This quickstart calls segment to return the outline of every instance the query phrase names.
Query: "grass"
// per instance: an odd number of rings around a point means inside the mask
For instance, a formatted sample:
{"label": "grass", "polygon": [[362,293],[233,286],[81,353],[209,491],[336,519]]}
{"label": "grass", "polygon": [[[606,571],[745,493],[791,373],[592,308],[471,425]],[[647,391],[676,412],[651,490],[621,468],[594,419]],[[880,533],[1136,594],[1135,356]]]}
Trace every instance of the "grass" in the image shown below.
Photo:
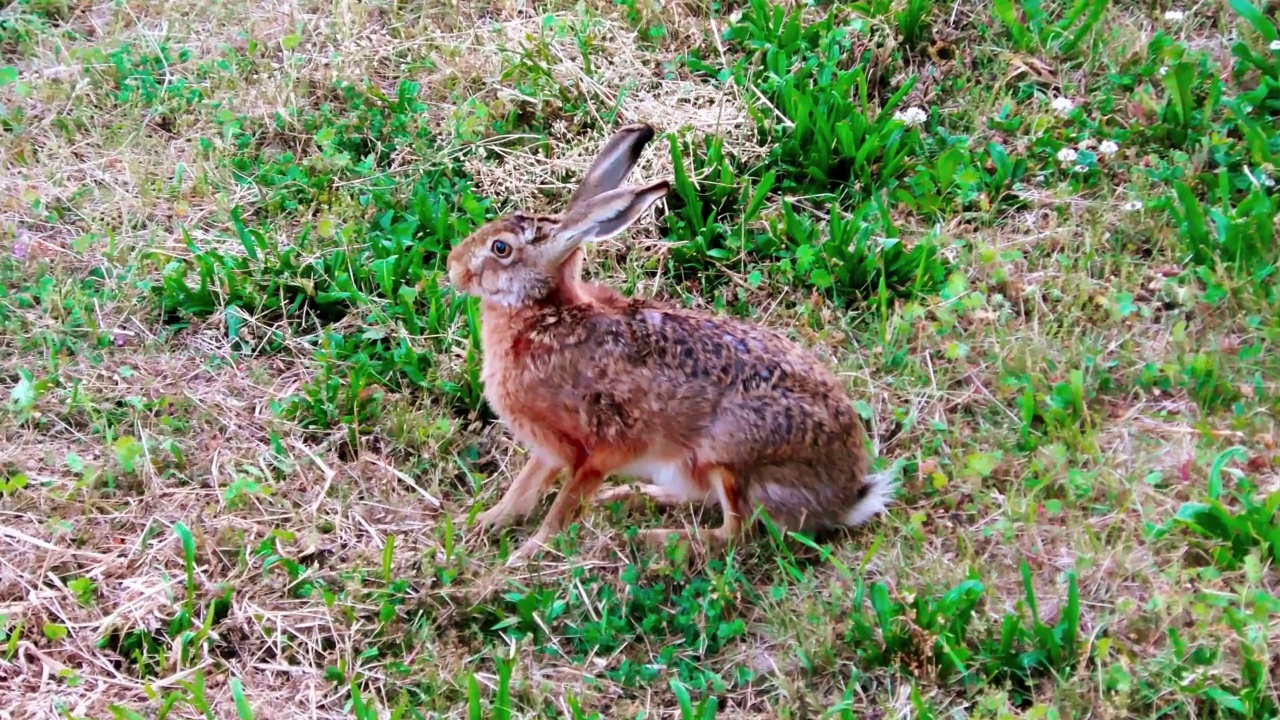
{"label": "grass", "polygon": [[[0,707],[29,718],[429,718],[1280,717],[1280,473],[1275,444],[1280,381],[1277,249],[1280,64],[1274,5],[1241,0],[1157,10],[1103,0],[968,2],[609,2],[404,4],[112,3],[18,0],[0,10],[0,615]],[[661,130],[634,176],[675,180],[653,220],[591,252],[587,274],[627,292],[754,319],[817,349],[845,376],[867,419],[882,464],[899,466],[904,492],[891,513],[866,528],[829,540],[771,534],[717,559],[651,552],[630,542],[631,529],[700,520],[688,514],[599,509],[557,540],[559,553],[520,570],[502,564],[539,518],[500,534],[475,533],[467,521],[498,498],[524,460],[483,400],[476,310],[442,282],[447,250],[486,219],[511,209],[554,210],[612,130],[640,119]]]}

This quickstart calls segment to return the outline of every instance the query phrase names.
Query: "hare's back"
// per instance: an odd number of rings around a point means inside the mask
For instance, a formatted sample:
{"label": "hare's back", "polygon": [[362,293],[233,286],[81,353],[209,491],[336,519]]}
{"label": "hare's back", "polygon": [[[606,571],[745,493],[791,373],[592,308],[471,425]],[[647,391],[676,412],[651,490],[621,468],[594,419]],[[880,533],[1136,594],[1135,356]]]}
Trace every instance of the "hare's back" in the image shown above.
{"label": "hare's back", "polygon": [[[739,460],[752,462],[792,460],[843,447],[860,437],[861,425],[845,387],[816,355],[776,333],[744,321],[685,312],[654,313],[651,309],[640,309],[636,345],[653,375],[663,377],[653,397],[671,410],[693,403],[709,409],[702,435],[718,444],[726,442],[746,454]],[[697,388],[704,396],[700,404],[688,388]]]}
{"label": "hare's back", "polygon": [[830,394],[838,384],[832,374],[815,356],[779,334],[757,325],[731,318],[639,305],[631,312],[629,339],[634,348],[635,362],[675,385],[686,383],[706,383],[721,390],[720,394],[739,393],[766,395],[781,393],[821,396]]}
{"label": "hare's back", "polygon": [[531,323],[529,336],[546,348],[545,361],[534,363],[542,369],[524,390],[526,403],[534,396],[552,395],[563,408],[576,407],[577,424],[586,435],[608,442],[647,437],[660,444],[686,446],[718,434],[739,436],[748,446],[824,446],[848,436],[853,409],[842,385],[817,357],[781,336],[751,323],[667,307],[648,301],[636,300],[606,308],[599,305],[561,307],[556,314]]}

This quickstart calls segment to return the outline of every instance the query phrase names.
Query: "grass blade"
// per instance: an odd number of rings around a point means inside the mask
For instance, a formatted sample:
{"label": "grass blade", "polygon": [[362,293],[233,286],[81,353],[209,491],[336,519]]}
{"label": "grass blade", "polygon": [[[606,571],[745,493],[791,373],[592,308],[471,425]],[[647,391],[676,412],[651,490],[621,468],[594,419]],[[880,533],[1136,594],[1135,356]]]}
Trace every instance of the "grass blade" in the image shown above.
{"label": "grass blade", "polygon": [[259,256],[257,251],[256,242],[247,228],[243,220],[239,206],[236,206],[231,209],[230,214],[234,231],[243,246],[247,256],[255,262],[259,260]]}
{"label": "grass blade", "polygon": [[474,674],[469,674],[467,678],[468,714],[468,720],[483,720],[484,716],[482,710],[480,695],[481,695],[479,686]]}
{"label": "grass blade", "polygon": [[675,694],[680,708],[682,720],[696,720],[696,715],[688,691],[678,679],[672,678],[669,683],[673,693]]}
{"label": "grass blade", "polygon": [[183,549],[187,589],[186,608],[189,614],[194,611],[196,587],[194,578],[195,550],[194,537],[186,525],[181,520],[174,524],[174,532],[179,538]]}
{"label": "grass blade", "polygon": [[511,679],[515,664],[515,658],[504,659],[495,657],[498,671],[498,680],[497,691],[492,714],[493,720],[508,720],[511,716]]}
{"label": "grass blade", "polygon": [[1017,10],[1013,0],[993,0],[993,10],[997,18],[1009,31],[1017,48],[1025,52],[1030,47],[1028,31],[1017,17]]}
{"label": "grass blade", "polygon": [[241,680],[237,677],[232,677],[229,681],[229,688],[234,701],[238,717],[242,720],[253,720],[254,714],[244,694]]}
{"label": "grass blade", "polygon": [[1280,33],[1274,20],[1270,20],[1256,7],[1248,0],[1229,0],[1229,4],[1235,12],[1247,21],[1262,37],[1268,44],[1280,38]]}
{"label": "grass blade", "polygon": [[1180,220],[1185,235],[1190,242],[1193,259],[1199,264],[1208,264],[1212,258],[1211,243],[1204,215],[1198,200],[1188,186],[1180,181],[1173,181],[1173,187],[1182,209]]}
{"label": "grass blade", "polygon": [[756,186],[743,214],[743,224],[745,225],[753,221],[759,212],[775,182],[777,173],[776,169],[771,169],[764,175]]}
{"label": "grass blade", "polygon": [[1094,0],[1084,21],[1059,48],[1060,53],[1068,55],[1074,54],[1083,40],[1101,20],[1109,6],[1109,0]]}
{"label": "grass blade", "polygon": [[1078,640],[1080,621],[1080,605],[1077,574],[1073,571],[1068,574],[1068,601],[1063,613],[1065,624],[1065,637],[1063,643],[1065,649],[1064,660],[1068,662],[1074,662],[1077,656],[1078,648]]}
{"label": "grass blade", "polygon": [[1223,483],[1222,479],[1223,471],[1227,463],[1234,459],[1247,460],[1248,456],[1247,450],[1240,446],[1233,446],[1220,453],[1214,460],[1210,469],[1208,481],[1208,495],[1211,500],[1220,500],[1222,495]]}

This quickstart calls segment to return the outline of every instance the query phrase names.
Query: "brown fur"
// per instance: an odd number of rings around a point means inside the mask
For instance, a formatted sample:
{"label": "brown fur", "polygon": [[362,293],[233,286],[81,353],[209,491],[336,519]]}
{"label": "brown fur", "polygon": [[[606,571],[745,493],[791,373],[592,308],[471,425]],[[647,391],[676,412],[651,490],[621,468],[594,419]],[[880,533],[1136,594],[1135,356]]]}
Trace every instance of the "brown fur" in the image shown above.
{"label": "brown fur", "polygon": [[[788,528],[836,527],[868,495],[866,434],[842,383],[816,357],[777,334],[747,322],[667,306],[651,300],[626,298],[611,288],[581,282],[582,243],[619,233],[669,188],[665,181],[644,186],[576,194],[576,203],[561,216],[512,215],[489,223],[455,248],[447,261],[454,288],[480,296],[482,316],[483,378],[488,402],[518,440],[534,451],[530,461],[499,504],[479,517],[482,525],[499,525],[529,512],[563,467],[571,473],[536,535],[512,559],[526,557],[575,519],[583,501],[596,495],[606,477],[639,460],[680,466],[695,496],[718,499],[726,515],[723,527],[703,534],[706,539],[724,542],[738,535],[758,507],[765,508],[774,522]],[[686,492],[650,485],[640,491],[668,505],[696,500]],[[633,129],[633,142],[653,136]],[[650,539],[662,539],[668,531],[657,531]],[[638,151],[627,153],[632,164]]]}

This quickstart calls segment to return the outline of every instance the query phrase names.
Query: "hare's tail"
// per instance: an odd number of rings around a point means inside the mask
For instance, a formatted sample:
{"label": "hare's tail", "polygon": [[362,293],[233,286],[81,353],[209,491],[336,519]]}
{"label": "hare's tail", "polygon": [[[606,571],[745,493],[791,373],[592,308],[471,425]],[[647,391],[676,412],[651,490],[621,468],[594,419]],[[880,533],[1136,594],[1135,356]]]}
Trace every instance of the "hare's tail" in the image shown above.
{"label": "hare's tail", "polygon": [[899,461],[880,473],[869,475],[865,480],[866,490],[861,499],[845,512],[843,519],[844,524],[851,527],[863,524],[876,515],[885,511],[895,498],[899,489],[899,478],[902,462]]}

